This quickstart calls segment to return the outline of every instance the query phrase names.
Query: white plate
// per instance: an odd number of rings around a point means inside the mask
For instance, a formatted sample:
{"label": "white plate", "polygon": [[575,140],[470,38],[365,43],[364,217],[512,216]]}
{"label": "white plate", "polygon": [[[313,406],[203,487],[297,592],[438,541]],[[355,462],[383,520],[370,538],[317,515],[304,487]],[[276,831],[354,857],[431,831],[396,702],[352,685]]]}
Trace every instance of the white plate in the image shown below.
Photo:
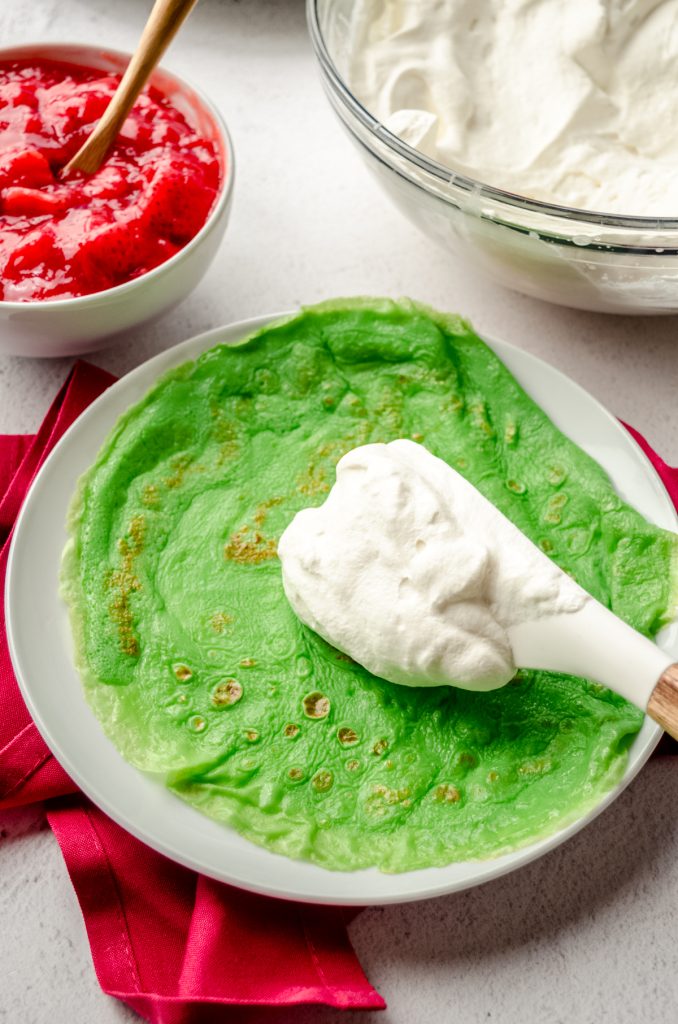
{"label": "white plate", "polygon": [[[110,388],[82,414],[49,456],[34,483],[19,516],[10,553],[6,589],[6,620],[11,658],[25,701],[46,743],[79,787],[119,824],[153,848],[183,864],[215,878],[257,892],[311,902],[364,905],[415,900],[467,888],[510,871],[549,851],[584,826],[615,799],[648,759],[662,732],[647,718],[631,748],[628,766],[621,783],[584,817],[546,839],[495,859],[389,875],[373,869],[344,873],[285,858],[254,845],[226,827],[210,820],[124,761],[107,737],[84,699],[79,677],[73,665],[68,614],[57,593],[61,553],[66,540],[65,514],[78,477],[89,467],[118,416],[142,397],[162,372],[191,358],[219,342],[234,343],[275,318],[261,317],[205,333],[151,359]],[[674,530],[678,521],[672,503],[648,460],[618,422],[584,390],[544,362],[504,342],[488,342],[559,427],[607,470],[620,494],[655,524]],[[678,629],[675,624],[662,633],[662,646],[678,659]]]}

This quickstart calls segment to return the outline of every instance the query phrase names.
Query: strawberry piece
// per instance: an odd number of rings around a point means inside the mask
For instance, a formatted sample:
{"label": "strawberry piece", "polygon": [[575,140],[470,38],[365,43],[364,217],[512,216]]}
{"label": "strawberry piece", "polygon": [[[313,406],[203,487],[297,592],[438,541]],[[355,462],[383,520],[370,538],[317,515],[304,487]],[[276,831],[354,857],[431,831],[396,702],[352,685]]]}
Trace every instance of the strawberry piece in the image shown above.
{"label": "strawberry piece", "polygon": [[80,190],[82,195],[95,199],[114,199],[121,198],[128,194],[131,188],[126,169],[109,160],[94,174],[84,180]]}
{"label": "strawberry piece", "polygon": [[128,219],[105,222],[91,215],[87,227],[79,224],[77,236],[81,241],[71,261],[75,277],[80,281],[86,281],[88,285],[87,291],[98,291],[127,280],[144,261],[145,253],[144,241],[138,230],[138,225]]}
{"label": "strawberry piece", "polygon": [[53,135],[60,142],[69,141],[74,133],[80,136],[86,136],[88,127],[100,118],[108,105],[117,85],[117,80],[110,76],[86,82],[75,82],[69,77],[43,91],[40,98],[40,111],[44,131]]}
{"label": "strawberry piece", "polygon": [[4,86],[3,93],[3,100],[5,104],[12,107],[25,106],[33,108],[37,106],[37,98],[33,90],[27,87],[25,83],[19,80],[14,82],[9,82]]}
{"label": "strawberry piece", "polygon": [[10,216],[37,216],[55,214],[67,209],[67,199],[63,193],[50,192],[19,186],[13,186],[3,190],[1,194],[1,208],[3,213]]}
{"label": "strawberry piece", "polygon": [[12,185],[18,185],[36,188],[54,183],[55,179],[49,163],[41,152],[33,148],[21,149],[17,147],[7,151],[0,156],[0,189]]}
{"label": "strawberry piece", "polygon": [[162,156],[140,203],[145,215],[145,219],[154,232],[179,244],[185,244],[198,232],[206,220],[214,200],[215,191],[204,186],[202,166],[188,154]]}
{"label": "strawberry piece", "polygon": [[3,278],[16,281],[42,267],[63,265],[63,256],[56,247],[53,235],[41,226],[30,231],[19,244],[14,247],[3,270]]}

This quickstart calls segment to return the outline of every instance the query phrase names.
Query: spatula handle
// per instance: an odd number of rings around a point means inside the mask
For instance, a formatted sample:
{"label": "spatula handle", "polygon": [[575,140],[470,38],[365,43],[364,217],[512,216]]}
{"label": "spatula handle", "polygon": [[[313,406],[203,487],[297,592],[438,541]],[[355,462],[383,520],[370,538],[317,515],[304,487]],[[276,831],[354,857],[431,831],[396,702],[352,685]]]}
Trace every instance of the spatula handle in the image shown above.
{"label": "spatula handle", "polygon": [[650,696],[647,707],[647,714],[675,739],[678,739],[678,664],[673,663],[663,672]]}
{"label": "spatula handle", "polygon": [[92,175],[103,161],[139,94],[145,85],[151,73],[197,0],[156,0],[136,50],[132,57],[117,89],[102,117],[89,137],[61,173],[66,176],[73,171],[79,170]]}

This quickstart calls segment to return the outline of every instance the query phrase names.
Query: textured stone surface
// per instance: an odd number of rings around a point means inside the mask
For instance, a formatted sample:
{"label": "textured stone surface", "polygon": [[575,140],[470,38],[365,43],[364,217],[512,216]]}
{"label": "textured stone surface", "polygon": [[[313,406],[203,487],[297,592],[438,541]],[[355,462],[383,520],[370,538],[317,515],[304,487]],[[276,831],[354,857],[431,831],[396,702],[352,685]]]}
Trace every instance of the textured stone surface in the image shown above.
{"label": "textured stone surface", "polygon": [[[237,181],[232,221],[215,264],[194,294],[168,318],[92,358],[118,374],[167,346],[218,324],[344,293],[405,294],[467,314],[481,332],[498,335],[544,357],[583,384],[616,413],[641,429],[669,462],[678,460],[678,418],[675,413],[678,320],[605,317],[560,309],[493,287],[441,253],[389,207],[335,121],[320,88],[305,31],[302,0],[202,0],[165,62],[204,89],[220,105],[232,129],[237,155]],[[654,761],[610,810],[565,846],[511,876],[466,893],[419,904],[365,911],[351,926],[352,938],[370,977],[390,1004],[387,1013],[361,1016],[388,1024],[455,1022],[462,1024],[597,1024],[606,1019],[621,1024],[675,1019],[678,1005],[675,898],[678,887],[678,763]],[[0,816],[0,1021],[4,1024],[122,1024],[139,1018],[99,992],[79,911],[53,839],[38,808]],[[122,49],[134,47],[147,6],[136,0],[39,0],[4,0],[0,7],[0,38],[6,46],[38,39],[102,42]],[[0,359],[0,432],[34,430],[71,362]],[[320,1008],[264,1017],[275,1024],[332,1024],[346,1017]]]}

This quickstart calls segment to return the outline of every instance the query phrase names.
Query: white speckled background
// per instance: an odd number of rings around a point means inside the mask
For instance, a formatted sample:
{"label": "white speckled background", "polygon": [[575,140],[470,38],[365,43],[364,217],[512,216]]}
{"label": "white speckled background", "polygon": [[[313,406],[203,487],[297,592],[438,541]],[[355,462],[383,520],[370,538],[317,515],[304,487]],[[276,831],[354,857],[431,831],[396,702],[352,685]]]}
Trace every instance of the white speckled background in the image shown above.
{"label": "white speckled background", "polygon": [[[669,462],[678,460],[678,320],[607,317],[559,309],[495,288],[443,255],[395,213],[377,189],[336,122],[321,90],[305,29],[302,0],[201,0],[165,62],[206,91],[222,108],[233,135],[238,163],[234,210],[224,244],[208,276],[190,298],[168,318],[92,358],[119,375],[164,347],[218,324],[340,294],[407,294],[469,316],[480,331],[502,337],[549,360],[588,388],[615,413],[638,427]],[[653,761],[611,809],[563,847],[520,872],[467,893],[420,904],[362,912],[350,932],[369,977],[390,1004],[386,1013],[361,1016],[385,1024],[602,1024],[643,1024],[678,1020],[678,823],[678,761]],[[56,845],[38,808],[0,814],[0,1021],[7,1024],[117,1024],[140,1019],[98,989],[81,918]],[[1,0],[0,39],[5,46],[36,40],[98,42],[123,49],[133,49],[151,0]],[[67,371],[69,363],[0,358],[0,433],[34,431]],[[346,1015],[315,1008],[259,1016],[272,1024],[334,1024]]]}

